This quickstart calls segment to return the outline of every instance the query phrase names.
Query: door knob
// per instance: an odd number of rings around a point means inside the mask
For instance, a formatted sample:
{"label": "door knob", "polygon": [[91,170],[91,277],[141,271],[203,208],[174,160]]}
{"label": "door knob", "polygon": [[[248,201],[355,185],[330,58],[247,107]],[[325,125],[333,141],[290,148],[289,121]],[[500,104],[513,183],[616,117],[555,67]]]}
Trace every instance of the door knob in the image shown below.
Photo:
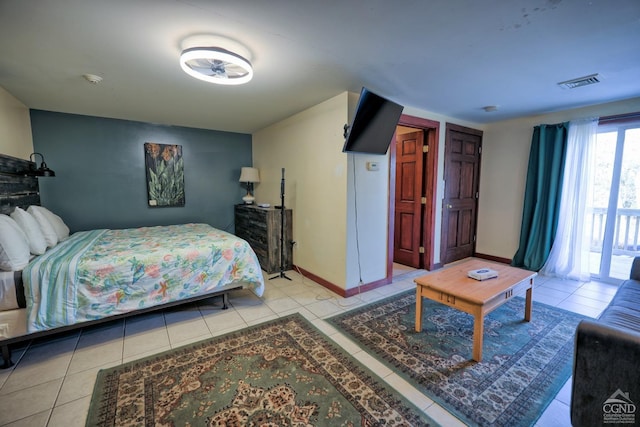
{"label": "door knob", "polygon": [[451,204],[447,204],[446,206],[449,210],[450,208],[451,210],[452,206]]}

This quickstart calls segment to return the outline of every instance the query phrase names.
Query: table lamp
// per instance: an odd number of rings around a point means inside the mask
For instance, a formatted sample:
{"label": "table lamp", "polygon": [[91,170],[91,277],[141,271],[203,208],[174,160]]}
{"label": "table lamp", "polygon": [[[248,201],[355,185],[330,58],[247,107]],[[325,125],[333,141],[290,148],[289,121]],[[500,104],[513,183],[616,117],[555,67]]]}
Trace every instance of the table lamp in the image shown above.
{"label": "table lamp", "polygon": [[259,175],[259,171],[257,168],[249,167],[242,167],[240,176],[239,181],[246,183],[247,190],[247,194],[241,199],[247,204],[251,204],[256,200],[252,194],[253,190],[253,184],[260,181]]}

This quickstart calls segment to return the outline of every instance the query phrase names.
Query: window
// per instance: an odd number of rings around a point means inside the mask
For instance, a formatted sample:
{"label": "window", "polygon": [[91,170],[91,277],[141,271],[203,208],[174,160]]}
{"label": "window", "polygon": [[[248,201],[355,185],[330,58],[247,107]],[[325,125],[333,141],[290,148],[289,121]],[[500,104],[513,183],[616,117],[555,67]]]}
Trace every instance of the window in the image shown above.
{"label": "window", "polygon": [[589,215],[587,219],[591,234],[590,271],[593,277],[603,280],[615,281],[628,278],[633,257],[640,256],[640,114],[623,117],[601,118],[599,123],[596,145],[594,152],[593,178],[590,188]]}

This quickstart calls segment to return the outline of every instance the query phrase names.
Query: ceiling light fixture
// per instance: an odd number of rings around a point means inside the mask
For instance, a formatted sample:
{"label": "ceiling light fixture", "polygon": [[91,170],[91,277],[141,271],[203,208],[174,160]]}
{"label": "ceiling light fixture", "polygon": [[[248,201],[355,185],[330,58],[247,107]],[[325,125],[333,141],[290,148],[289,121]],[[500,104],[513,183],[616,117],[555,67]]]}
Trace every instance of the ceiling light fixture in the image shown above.
{"label": "ceiling light fixture", "polygon": [[217,47],[194,47],[183,50],[180,57],[180,65],[184,72],[195,78],[208,82],[225,85],[239,85],[249,82],[253,76],[253,69],[250,62],[243,57],[235,53],[225,49]]}

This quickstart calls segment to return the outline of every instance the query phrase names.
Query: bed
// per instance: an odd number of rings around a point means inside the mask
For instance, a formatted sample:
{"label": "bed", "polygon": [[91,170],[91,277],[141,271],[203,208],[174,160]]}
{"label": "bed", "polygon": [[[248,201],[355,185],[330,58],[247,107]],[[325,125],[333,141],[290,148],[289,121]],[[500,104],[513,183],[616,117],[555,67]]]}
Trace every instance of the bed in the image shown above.
{"label": "bed", "polygon": [[[4,311],[0,311],[0,341],[4,369],[12,365],[10,346],[17,343],[97,323],[217,296],[223,297],[223,308],[227,307],[227,294],[231,289],[248,288],[261,297],[264,288],[264,280],[257,257],[246,241],[206,224],[180,224],[167,226],[145,227],[119,230],[101,229],[76,232],[49,248],[41,255],[33,256],[20,271],[6,271],[0,274],[0,308],[4,303]],[[25,171],[35,166],[30,162],[0,154],[0,187],[2,191],[0,213],[6,216],[18,208],[24,210],[39,205],[37,178],[25,176]]]}

